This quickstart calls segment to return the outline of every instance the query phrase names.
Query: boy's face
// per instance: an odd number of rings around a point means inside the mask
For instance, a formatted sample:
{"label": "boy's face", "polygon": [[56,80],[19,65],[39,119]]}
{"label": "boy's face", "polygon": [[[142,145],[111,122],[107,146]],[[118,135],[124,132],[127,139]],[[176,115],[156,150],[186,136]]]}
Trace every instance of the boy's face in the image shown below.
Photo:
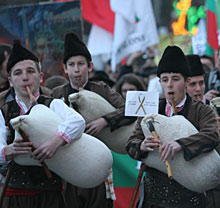
{"label": "boy's face", "polygon": [[77,88],[83,88],[86,83],[87,83],[88,79],[88,73],[92,71],[93,65],[93,64],[91,61],[89,67],[86,59],[84,56],[78,55],[79,56],[74,56],[70,57],[64,66],[65,73],[67,73],[70,81],[72,85],[73,86]]}
{"label": "boy's face", "polygon": [[205,88],[205,84],[204,77],[205,76],[202,75],[198,76],[190,77],[187,82],[187,92],[191,98],[192,97],[194,100],[201,101],[202,101],[204,93]]}
{"label": "boy's face", "polygon": [[172,102],[172,98],[176,105],[177,105],[183,100],[186,94],[186,82],[183,77],[182,74],[178,73],[174,73],[170,72],[172,73],[162,73],[160,76],[160,82],[163,89],[164,94],[166,98],[171,104]]}
{"label": "boy's face", "polygon": [[29,86],[30,89],[33,94],[39,92],[40,82],[42,82],[43,76],[43,74],[38,72],[38,70],[35,62],[31,60],[23,60],[25,61],[21,61],[15,64],[12,68],[8,79],[9,79],[10,86],[15,88],[14,89],[16,94],[19,98],[29,98],[29,95],[27,91],[26,86]]}

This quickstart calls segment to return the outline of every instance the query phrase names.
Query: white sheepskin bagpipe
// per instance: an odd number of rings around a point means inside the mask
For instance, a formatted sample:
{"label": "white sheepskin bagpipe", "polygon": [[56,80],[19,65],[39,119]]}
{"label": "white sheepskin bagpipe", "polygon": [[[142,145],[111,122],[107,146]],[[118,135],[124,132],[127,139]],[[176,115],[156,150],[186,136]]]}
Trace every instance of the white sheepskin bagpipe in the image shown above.
{"label": "white sheepskin bagpipe", "polygon": [[[86,121],[86,123],[88,123],[97,119],[107,114],[108,113],[115,111],[115,108],[107,101],[102,97],[96,93],[86,90],[83,89],[76,93],[69,95],[69,98],[70,106],[76,105],[80,114],[83,116]],[[135,128],[136,122],[132,123],[132,124],[120,127],[120,128],[112,132],[110,131],[110,127],[104,128],[97,136],[97,138],[104,142],[110,149],[117,153],[123,154],[127,154],[125,147],[128,139],[132,133]]]}
{"label": "white sheepskin bagpipe", "polygon": [[[214,188],[220,181],[220,157],[214,149],[213,151],[199,155],[199,156],[189,161],[185,161],[183,155],[183,151],[176,153],[174,160],[168,159],[170,165],[173,173],[173,178],[182,185],[190,190],[198,192]],[[148,120],[152,121],[156,131],[160,138],[162,144],[167,141],[173,141],[183,137],[187,137],[198,132],[196,128],[186,119],[182,116],[177,115],[172,117],[167,117],[159,114],[157,115],[150,115],[143,118],[141,126],[144,133],[145,137],[152,135],[152,134],[147,125]],[[79,93],[75,93],[69,96],[70,103],[77,106],[80,113],[83,116],[87,123],[115,110],[115,108],[103,98],[97,94],[93,92],[85,90],[80,90]],[[104,128],[97,137],[107,145],[112,150],[122,154],[126,153],[125,148],[128,139],[132,134],[135,128],[136,122],[133,123],[133,124],[119,128],[118,130],[111,132],[109,128]],[[160,158],[158,148],[154,152],[149,153],[147,157],[143,162],[150,167],[155,168],[167,174],[167,169],[164,162]]]}
{"label": "white sheepskin bagpipe", "polygon": [[[96,186],[102,183],[107,177],[112,166],[113,161],[111,153],[107,146],[102,142],[94,137],[87,134],[83,134],[81,138],[77,139],[66,145],[59,148],[55,155],[50,159],[45,160],[48,168],[54,172],[66,181],[76,186],[84,188],[91,188]],[[38,147],[38,146],[52,138],[53,135],[57,132],[57,128],[60,122],[62,122],[61,118],[54,112],[44,105],[38,104],[32,108],[29,115],[24,115],[14,118],[10,122],[14,129],[18,129],[19,128],[23,130],[23,132],[27,134],[34,147]],[[23,155],[18,155],[14,157],[15,162],[21,165],[40,165],[37,161],[31,158],[29,154]],[[19,135],[16,130],[16,136],[20,136]]]}
{"label": "white sheepskin bagpipe", "polygon": [[[218,184],[220,183],[220,157],[216,150],[211,151],[207,153],[203,153],[189,161],[186,161],[183,156],[183,149],[175,154],[174,160],[168,159],[169,163],[171,167],[174,179],[179,183],[190,190],[197,192],[200,192],[214,188]],[[151,115],[146,117],[142,120],[141,124],[145,137],[152,135],[147,125],[148,121],[152,121],[156,132],[158,134],[162,144],[168,141],[172,141],[192,135],[198,133],[198,130],[186,119],[180,115],[176,115],[172,117],[167,117],[159,114],[157,115]],[[154,151],[149,153],[147,157],[142,161],[148,166],[154,168],[163,172],[168,173],[164,162],[160,159],[158,147]]]}
{"label": "white sheepskin bagpipe", "polygon": [[214,109],[218,116],[220,116],[220,97],[217,97],[210,100],[210,106]]}

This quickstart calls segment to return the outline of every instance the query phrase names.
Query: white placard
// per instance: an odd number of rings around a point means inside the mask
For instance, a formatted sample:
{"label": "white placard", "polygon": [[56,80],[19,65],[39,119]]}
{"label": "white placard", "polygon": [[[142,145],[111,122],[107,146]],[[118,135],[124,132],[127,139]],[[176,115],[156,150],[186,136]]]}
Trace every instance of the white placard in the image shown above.
{"label": "white placard", "polygon": [[125,114],[125,116],[130,116],[143,117],[150,114],[158,114],[159,98],[159,93],[155,91],[156,92],[138,91],[128,91],[126,95]]}
{"label": "white placard", "polygon": [[206,48],[207,37],[206,32],[206,23],[205,19],[201,19],[199,20],[198,29],[199,29],[197,34],[192,37],[192,42],[193,54],[196,54],[200,56],[205,54]]}

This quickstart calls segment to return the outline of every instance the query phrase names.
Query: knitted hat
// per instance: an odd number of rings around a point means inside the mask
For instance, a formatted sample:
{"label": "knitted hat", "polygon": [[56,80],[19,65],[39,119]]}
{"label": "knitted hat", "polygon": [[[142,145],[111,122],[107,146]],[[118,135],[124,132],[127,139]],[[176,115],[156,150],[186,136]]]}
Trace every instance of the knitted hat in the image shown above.
{"label": "knitted hat", "polygon": [[12,67],[17,63],[24,60],[32,60],[38,62],[39,62],[38,58],[30,51],[23,47],[21,44],[20,40],[14,40],[12,51],[9,58],[7,65],[7,69],[8,73],[9,73]]}
{"label": "knitted hat", "polygon": [[64,63],[65,65],[67,61],[70,57],[80,55],[84,56],[89,59],[90,62],[92,60],[91,55],[86,46],[79,38],[76,34],[72,33],[67,33],[65,37],[64,50]]}
{"label": "knitted hat", "polygon": [[201,61],[200,62],[200,57],[197,55],[188,55],[186,56],[190,66],[191,70],[191,77],[197,76],[204,75],[205,72],[204,72]]}
{"label": "knitted hat", "polygon": [[185,76],[188,77],[192,76],[191,75],[191,72],[189,64],[186,57],[183,52],[179,47],[175,46],[168,46],[165,50],[159,63],[157,72],[157,76],[160,77],[161,74],[167,72],[180,73]]}

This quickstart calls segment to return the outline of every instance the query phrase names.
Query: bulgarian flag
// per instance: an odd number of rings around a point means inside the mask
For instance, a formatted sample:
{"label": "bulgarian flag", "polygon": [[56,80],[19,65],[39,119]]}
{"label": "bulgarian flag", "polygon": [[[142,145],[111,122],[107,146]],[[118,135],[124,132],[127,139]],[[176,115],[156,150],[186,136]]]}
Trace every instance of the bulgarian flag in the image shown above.
{"label": "bulgarian flag", "polygon": [[156,23],[154,14],[151,0],[128,0],[124,1],[116,0],[110,0],[111,8],[115,13],[114,35],[113,42],[111,61],[112,70],[115,71],[117,65],[121,62],[123,58],[137,51],[145,51],[147,47],[154,45],[159,43],[159,39],[157,31]]}
{"label": "bulgarian flag", "polygon": [[82,0],[81,3],[82,9],[82,13],[83,19],[84,19],[92,24],[94,24],[104,29],[110,33],[113,34],[114,30],[114,25],[115,15],[113,11],[111,9],[109,0]]}
{"label": "bulgarian flag", "polygon": [[103,70],[105,64],[110,57],[111,55],[113,38],[114,28],[115,15],[113,11],[111,9],[109,0],[81,0],[82,15],[83,19],[87,21],[92,24],[88,39],[87,46],[92,56],[94,67],[97,70]]}
{"label": "bulgarian flag", "polygon": [[[133,159],[127,154],[126,155],[113,152],[112,151],[113,159],[113,176],[114,188],[116,196],[116,201],[114,201],[114,208],[128,208],[130,203],[139,172],[139,170],[137,167],[137,161]],[[138,195],[136,201],[136,203],[138,199]]]}
{"label": "bulgarian flag", "polygon": [[215,51],[217,51],[219,46],[218,39],[218,30],[220,22],[219,20],[218,22],[219,4],[219,0],[206,0],[206,4],[207,22],[207,39],[206,54],[210,56],[213,56]]}

